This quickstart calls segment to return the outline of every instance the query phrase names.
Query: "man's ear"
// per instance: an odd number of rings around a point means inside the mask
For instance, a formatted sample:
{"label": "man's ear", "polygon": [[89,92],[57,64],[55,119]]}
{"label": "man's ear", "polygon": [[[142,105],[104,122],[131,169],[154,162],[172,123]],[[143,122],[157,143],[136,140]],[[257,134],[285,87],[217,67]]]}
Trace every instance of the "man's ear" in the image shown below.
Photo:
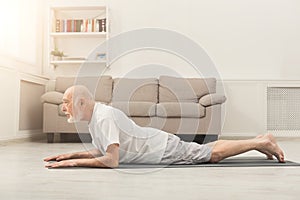
{"label": "man's ear", "polygon": [[80,104],[82,107],[85,103],[85,101],[82,97],[80,100]]}

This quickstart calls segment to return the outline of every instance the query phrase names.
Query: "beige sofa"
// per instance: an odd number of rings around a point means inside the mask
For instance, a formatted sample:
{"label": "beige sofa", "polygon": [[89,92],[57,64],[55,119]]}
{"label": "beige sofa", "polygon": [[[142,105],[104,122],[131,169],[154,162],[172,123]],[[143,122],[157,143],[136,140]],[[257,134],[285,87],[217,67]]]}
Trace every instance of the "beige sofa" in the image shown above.
{"label": "beige sofa", "polygon": [[96,101],[113,106],[121,110],[137,123],[141,126],[148,126],[157,128],[172,133],[179,135],[182,139],[201,143],[216,140],[221,132],[221,105],[227,98],[223,95],[216,94],[216,79],[212,78],[201,79],[197,78],[181,78],[166,76],[162,76],[157,79],[155,78],[132,79],[126,78],[113,78],[109,76],[101,76],[101,78],[95,77],[83,77],[79,78],[69,77],[57,77],[55,81],[50,81],[48,87],[47,91],[41,98],[43,105],[43,131],[47,134],[48,142],[53,142],[54,133],[88,133],[87,123],[82,123],[72,124],[68,123],[65,115],[61,110],[63,92],[72,85],[77,84],[86,85],[94,95]]}

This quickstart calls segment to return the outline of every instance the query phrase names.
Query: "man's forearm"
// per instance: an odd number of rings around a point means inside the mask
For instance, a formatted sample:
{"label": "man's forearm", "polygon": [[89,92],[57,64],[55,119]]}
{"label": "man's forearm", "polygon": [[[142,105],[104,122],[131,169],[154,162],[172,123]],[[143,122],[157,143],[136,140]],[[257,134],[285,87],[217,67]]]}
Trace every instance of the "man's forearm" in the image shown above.
{"label": "man's forearm", "polygon": [[73,159],[82,158],[92,158],[102,156],[101,152],[97,149],[92,149],[92,150],[80,152],[72,153],[74,154],[70,157]]}
{"label": "man's forearm", "polygon": [[112,144],[107,147],[107,149],[106,153],[104,156],[91,158],[89,159],[81,159],[77,160],[76,165],[76,166],[85,167],[96,167],[109,168],[113,168],[118,167],[119,163],[119,144]]}
{"label": "man's forearm", "polygon": [[78,159],[74,159],[75,166],[80,167],[91,167],[108,168],[113,168],[118,167],[118,163],[119,164],[117,160],[115,160],[108,156],[102,156],[100,157],[94,158]]}

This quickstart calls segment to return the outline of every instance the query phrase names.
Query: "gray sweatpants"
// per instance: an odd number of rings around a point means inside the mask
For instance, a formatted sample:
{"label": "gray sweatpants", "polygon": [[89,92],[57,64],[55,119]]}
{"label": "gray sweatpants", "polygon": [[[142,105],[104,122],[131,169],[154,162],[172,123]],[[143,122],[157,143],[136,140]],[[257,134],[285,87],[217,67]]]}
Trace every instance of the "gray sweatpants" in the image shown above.
{"label": "gray sweatpants", "polygon": [[193,142],[187,142],[183,141],[177,136],[173,134],[169,134],[166,148],[165,152],[161,161],[161,164],[191,164],[204,163],[209,161],[211,157],[212,147],[213,147],[211,143],[209,144],[203,144],[203,145]]}

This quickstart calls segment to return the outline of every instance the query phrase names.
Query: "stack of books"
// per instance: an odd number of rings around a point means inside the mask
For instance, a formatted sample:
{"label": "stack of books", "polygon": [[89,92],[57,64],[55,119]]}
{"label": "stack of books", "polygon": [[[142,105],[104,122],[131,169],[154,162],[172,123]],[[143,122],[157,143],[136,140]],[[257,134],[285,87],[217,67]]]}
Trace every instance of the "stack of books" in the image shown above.
{"label": "stack of books", "polygon": [[106,32],[106,18],[102,19],[56,19],[55,30],[57,32]]}

